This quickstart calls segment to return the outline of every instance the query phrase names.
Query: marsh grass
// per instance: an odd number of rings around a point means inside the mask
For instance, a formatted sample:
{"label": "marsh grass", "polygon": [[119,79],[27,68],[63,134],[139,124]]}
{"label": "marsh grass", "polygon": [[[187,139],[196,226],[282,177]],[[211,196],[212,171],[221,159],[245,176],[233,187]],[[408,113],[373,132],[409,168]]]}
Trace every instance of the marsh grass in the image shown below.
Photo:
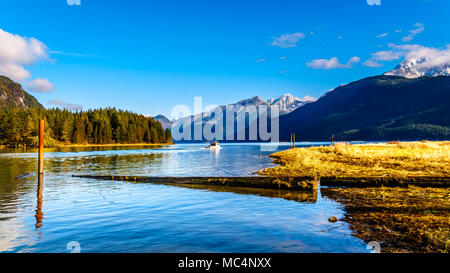
{"label": "marsh grass", "polygon": [[325,147],[314,147],[293,149],[273,154],[272,156],[280,166],[263,170],[258,173],[262,175],[277,176],[305,176],[318,178],[323,177],[354,178],[381,177],[403,178],[412,177],[450,177],[450,141],[436,142],[423,141],[421,142],[392,142],[376,144],[354,144],[340,143]]}
{"label": "marsh grass", "polygon": [[349,223],[356,236],[367,242],[374,241],[381,242],[382,252],[448,253],[450,249],[450,188],[424,188],[420,187],[398,188],[334,188],[322,189],[322,194],[343,204],[346,210],[346,215],[343,220]]}

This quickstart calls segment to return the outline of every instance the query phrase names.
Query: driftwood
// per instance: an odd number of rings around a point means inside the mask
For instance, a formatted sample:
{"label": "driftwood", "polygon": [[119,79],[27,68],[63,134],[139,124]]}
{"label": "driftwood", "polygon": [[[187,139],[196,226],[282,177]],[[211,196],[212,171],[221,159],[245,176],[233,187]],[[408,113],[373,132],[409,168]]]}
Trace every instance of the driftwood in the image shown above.
{"label": "driftwood", "polygon": [[317,189],[317,183],[313,178],[305,177],[264,177],[260,176],[250,177],[165,177],[131,176],[103,176],[81,175],[73,175],[73,177],[106,180],[125,181],[129,182],[144,183],[167,184],[194,185],[212,185],[221,186],[244,187],[255,188],[278,189],[301,190],[307,190],[311,191]]}

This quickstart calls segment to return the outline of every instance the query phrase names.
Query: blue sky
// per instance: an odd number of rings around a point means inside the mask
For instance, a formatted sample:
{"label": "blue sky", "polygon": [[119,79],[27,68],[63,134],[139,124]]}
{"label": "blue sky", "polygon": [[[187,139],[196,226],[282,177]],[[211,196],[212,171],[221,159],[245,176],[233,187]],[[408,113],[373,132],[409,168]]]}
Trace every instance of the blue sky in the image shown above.
{"label": "blue sky", "polygon": [[[398,52],[398,46],[413,44],[445,50],[450,38],[450,0],[381,0],[381,5],[369,6],[366,0],[264,1],[216,1],[145,1],[139,0],[119,1],[81,0],[81,5],[68,5],[65,0],[0,0],[0,28],[6,38],[0,42],[7,43],[19,37],[29,44],[31,37],[37,39],[45,50],[42,54],[34,52],[29,59],[16,56],[8,59],[0,46],[0,71],[13,77],[16,70],[9,69],[12,62],[30,74],[15,78],[31,89],[41,92],[30,92],[48,108],[48,102],[69,106],[79,105],[86,109],[112,106],[144,114],[169,114],[172,107],[178,104],[193,105],[193,96],[202,96],[204,104],[226,104],[257,95],[267,99],[289,93],[299,97],[307,95],[318,97],[326,91],[341,84],[389,71],[402,60],[403,54]],[[383,57],[372,57],[377,52],[382,52]]]}

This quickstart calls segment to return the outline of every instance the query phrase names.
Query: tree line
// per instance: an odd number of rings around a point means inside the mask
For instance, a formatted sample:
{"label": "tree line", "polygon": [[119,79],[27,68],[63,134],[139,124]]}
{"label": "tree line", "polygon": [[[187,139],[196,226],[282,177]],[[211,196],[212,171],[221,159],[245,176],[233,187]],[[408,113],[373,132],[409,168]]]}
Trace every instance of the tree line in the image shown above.
{"label": "tree line", "polygon": [[25,145],[29,147],[33,147],[37,146],[38,127],[38,122],[41,118],[45,120],[45,130],[46,146],[51,146],[58,143],[71,144],[126,144],[149,143],[172,143],[172,136],[169,129],[164,130],[161,123],[150,117],[112,108],[74,112],[66,110],[54,109],[47,110],[38,108],[22,109],[12,109],[0,110],[0,145],[19,146]]}

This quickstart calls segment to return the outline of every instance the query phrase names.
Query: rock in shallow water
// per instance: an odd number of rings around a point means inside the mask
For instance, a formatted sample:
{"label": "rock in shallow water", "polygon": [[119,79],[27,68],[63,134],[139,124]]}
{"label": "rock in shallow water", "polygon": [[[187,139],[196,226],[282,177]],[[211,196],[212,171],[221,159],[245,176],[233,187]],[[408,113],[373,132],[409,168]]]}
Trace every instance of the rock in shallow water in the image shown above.
{"label": "rock in shallow water", "polygon": [[334,223],[338,221],[338,219],[334,216],[330,217],[329,220],[328,218],[329,222]]}

